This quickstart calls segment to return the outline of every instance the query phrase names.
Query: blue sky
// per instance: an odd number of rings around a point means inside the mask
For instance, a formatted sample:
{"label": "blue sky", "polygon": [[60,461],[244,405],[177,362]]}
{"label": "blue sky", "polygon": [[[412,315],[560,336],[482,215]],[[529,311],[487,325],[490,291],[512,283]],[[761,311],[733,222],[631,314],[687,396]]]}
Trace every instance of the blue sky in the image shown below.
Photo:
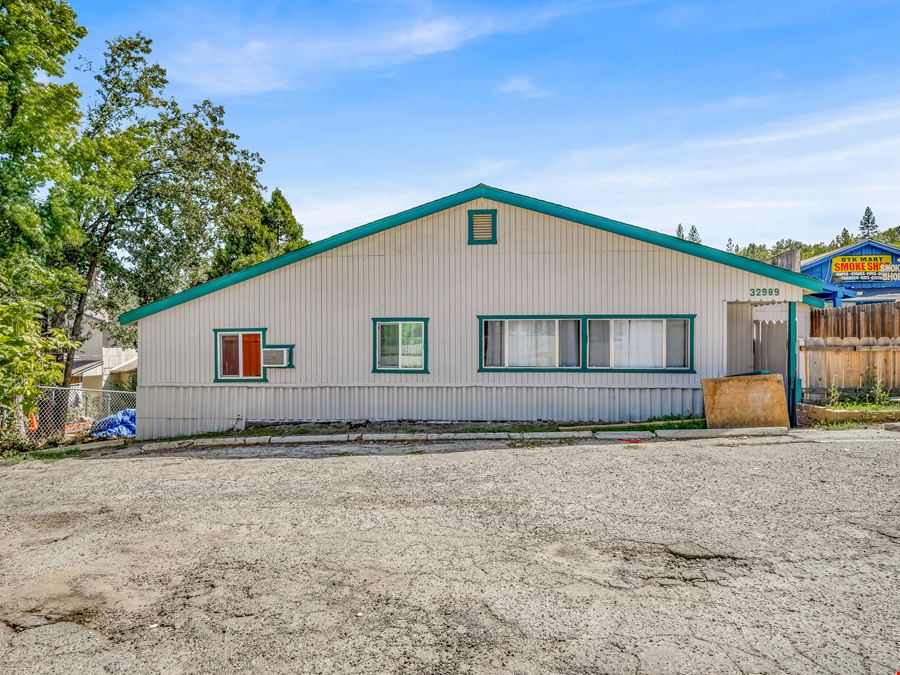
{"label": "blue sky", "polygon": [[103,2],[76,0],[72,3],[89,32],[79,54],[97,62],[106,39],[140,30],[154,40],[156,58],[168,69],[172,94],[184,103],[208,98],[225,106],[228,125],[266,159],[263,183],[283,189],[312,241],[481,182],[667,232],[680,222],[697,225],[705,243],[721,247],[726,241],[829,240],[843,226],[855,228],[866,205],[872,207],[882,229],[900,224],[900,2],[721,0],[714,2],[615,1],[525,2],[250,2],[205,1]]}

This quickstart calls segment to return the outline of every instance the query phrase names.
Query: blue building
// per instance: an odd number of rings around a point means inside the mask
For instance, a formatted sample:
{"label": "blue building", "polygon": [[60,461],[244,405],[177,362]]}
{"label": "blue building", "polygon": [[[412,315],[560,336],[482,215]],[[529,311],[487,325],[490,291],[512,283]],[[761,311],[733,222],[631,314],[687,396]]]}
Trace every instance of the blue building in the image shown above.
{"label": "blue building", "polygon": [[860,242],[802,261],[800,272],[826,282],[823,292],[814,294],[838,307],[844,303],[861,304],[883,302],[894,302],[900,299],[900,249],[872,239],[867,239]]}

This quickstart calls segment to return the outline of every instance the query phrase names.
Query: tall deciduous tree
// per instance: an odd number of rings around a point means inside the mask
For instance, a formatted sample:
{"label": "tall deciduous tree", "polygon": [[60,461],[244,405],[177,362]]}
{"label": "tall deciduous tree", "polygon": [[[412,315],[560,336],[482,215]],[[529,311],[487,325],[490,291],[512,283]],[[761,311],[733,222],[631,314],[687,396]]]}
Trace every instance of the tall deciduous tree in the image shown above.
{"label": "tall deciduous tree", "polygon": [[73,345],[61,331],[51,328],[47,315],[64,304],[67,294],[78,287],[78,279],[65,271],[47,268],[47,259],[55,256],[78,232],[67,219],[46,218],[48,207],[44,197],[52,186],[69,178],[65,151],[76,138],[76,126],[80,118],[77,86],[53,81],[63,75],[65,60],[86,33],[68,3],[51,0],[4,0],[0,6],[0,415],[20,421],[34,405],[40,385],[57,383],[60,369],[54,354]]}
{"label": "tall deciduous tree", "polygon": [[[109,41],[103,66],[95,76],[97,89],[79,136],[68,155],[72,179],[56,185],[50,194],[51,215],[78,227],[81,245],[67,249],[57,261],[59,266],[76,269],[83,282],[66,317],[69,338],[81,337],[84,312],[93,301],[140,303],[161,299],[203,276],[218,225],[243,218],[255,210],[260,188],[257,178],[262,159],[238,146],[237,137],[224,126],[224,110],[206,100],[187,110],[164,96],[167,81],[164,69],[150,61],[151,41],[140,34]],[[74,350],[67,351],[62,385],[70,384]],[[104,291],[116,289],[116,296]]]}
{"label": "tall deciduous tree", "polygon": [[869,238],[877,236],[878,232],[878,226],[871,208],[867,206],[865,209],[864,214],[859,223],[859,235],[864,238]]}

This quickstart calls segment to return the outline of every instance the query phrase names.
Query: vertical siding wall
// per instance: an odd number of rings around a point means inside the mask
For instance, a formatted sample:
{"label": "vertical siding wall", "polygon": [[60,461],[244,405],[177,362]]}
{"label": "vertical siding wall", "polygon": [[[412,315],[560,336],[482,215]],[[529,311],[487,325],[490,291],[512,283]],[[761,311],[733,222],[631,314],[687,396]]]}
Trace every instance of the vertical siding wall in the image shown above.
{"label": "vertical siding wall", "polygon": [[[483,199],[479,199],[352,243],[145,318],[139,321],[138,435],[144,438],[225,429],[260,420],[406,419],[482,420],[521,419],[620,420],[701,411],[700,377],[722,375],[726,367],[726,301],[750,301],[750,288],[779,288],[782,300],[801,300],[800,289],[756,275],[560,219]],[[612,373],[478,373],[478,314],[620,314],[696,314],[694,351],[696,374]],[[269,369],[266,384],[214,384],[214,328],[266,327],[270,343],[295,343],[295,369]],[[372,373],[372,317],[429,316],[429,375]],[[498,245],[467,246],[467,210],[497,208]]]}

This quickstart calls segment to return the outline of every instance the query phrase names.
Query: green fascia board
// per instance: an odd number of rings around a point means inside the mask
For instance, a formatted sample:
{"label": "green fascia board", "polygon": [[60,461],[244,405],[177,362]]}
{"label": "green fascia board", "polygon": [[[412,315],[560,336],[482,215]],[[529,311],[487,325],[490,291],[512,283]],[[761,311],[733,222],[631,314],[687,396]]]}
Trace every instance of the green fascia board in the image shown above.
{"label": "green fascia board", "polygon": [[483,198],[545,214],[705,259],[789,284],[814,292],[823,291],[823,281],[761,262],[651,230],[483,184],[479,185],[346,231],[285,254],[124,313],[118,319],[124,325],[250,279],[361,239],[479,198]]}
{"label": "green fascia board", "polygon": [[818,298],[814,296],[804,295],[802,299],[803,303],[814,308],[819,309],[824,309],[826,304],[824,299]]}

